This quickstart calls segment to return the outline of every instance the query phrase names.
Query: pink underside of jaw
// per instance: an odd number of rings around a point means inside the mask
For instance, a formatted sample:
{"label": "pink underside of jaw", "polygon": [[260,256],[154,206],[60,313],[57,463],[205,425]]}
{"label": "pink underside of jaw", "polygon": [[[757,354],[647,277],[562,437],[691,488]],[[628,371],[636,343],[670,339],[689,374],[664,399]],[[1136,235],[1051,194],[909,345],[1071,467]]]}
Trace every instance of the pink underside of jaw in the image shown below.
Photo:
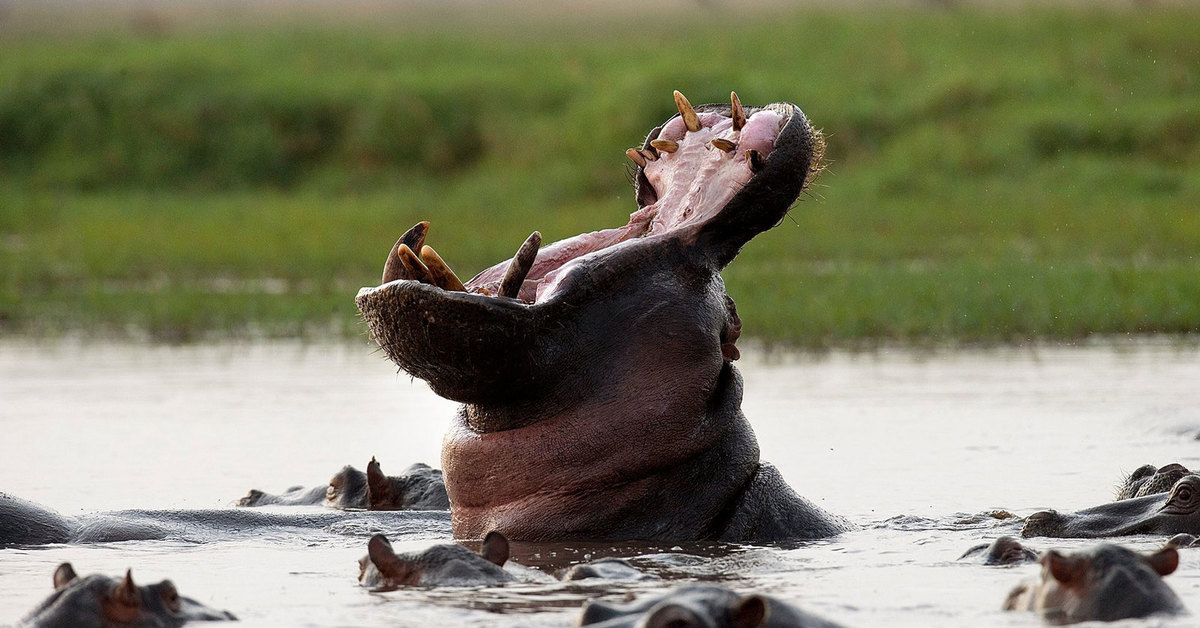
{"label": "pink underside of jaw", "polygon": [[[555,242],[540,249],[518,296],[520,300],[536,303],[550,298],[571,269],[592,254],[635,238],[660,236],[687,224],[706,221],[714,217],[753,176],[745,151],[756,150],[765,158],[770,154],[784,121],[780,113],[770,110],[761,110],[751,115],[742,130],[733,130],[733,119],[714,112],[698,113],[702,129],[688,132],[681,117],[674,118],[665,125],[657,138],[678,142],[678,149],[672,153],[660,152],[657,160],[648,162],[644,169],[646,177],[657,194],[657,201],[632,213],[628,225],[583,234]],[[468,290],[476,293],[485,289],[494,293],[510,262],[506,260],[482,272],[465,284]],[[736,147],[728,153],[711,145],[712,139],[724,139],[735,143]]]}

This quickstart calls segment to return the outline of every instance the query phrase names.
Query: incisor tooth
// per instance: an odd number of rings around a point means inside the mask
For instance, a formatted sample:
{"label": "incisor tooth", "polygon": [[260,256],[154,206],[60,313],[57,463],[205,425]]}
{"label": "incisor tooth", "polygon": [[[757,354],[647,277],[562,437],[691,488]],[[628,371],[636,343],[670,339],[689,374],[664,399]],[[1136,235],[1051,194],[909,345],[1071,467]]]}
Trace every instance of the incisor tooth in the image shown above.
{"label": "incisor tooth", "polygon": [[510,263],[500,284],[498,292],[499,296],[517,298],[521,287],[532,266],[541,243],[542,236],[539,231],[534,231],[521,246]]}
{"label": "incisor tooth", "polygon": [[764,166],[764,159],[759,151],[754,149],[746,150],[746,160],[752,172],[758,173]]}
{"label": "incisor tooth", "polygon": [[644,168],[646,165],[646,160],[639,150],[634,148],[629,148],[625,153],[627,157],[633,161],[639,166]]}
{"label": "incisor tooth", "polygon": [[672,153],[679,149],[678,143],[667,139],[655,139],[650,142],[650,145],[661,152]]}
{"label": "incisor tooth", "polygon": [[732,115],[732,126],[734,130],[739,130],[745,126],[747,119],[745,112],[735,91],[731,93]]}
{"label": "incisor tooth", "polygon": [[658,155],[652,150],[648,149],[640,149],[639,152],[646,160],[648,162],[655,161],[658,159]]}
{"label": "incisor tooth", "polygon": [[687,99],[682,93],[677,90],[674,93],[674,99],[678,110],[685,123],[687,129],[694,132],[700,130],[702,126],[696,112]]}
{"label": "incisor tooth", "polygon": [[431,246],[423,246],[420,251],[420,258],[430,272],[433,284],[445,290],[452,291],[465,291],[465,287],[455,273],[443,260]]}
{"label": "incisor tooth", "polygon": [[715,138],[711,140],[712,146],[721,150],[727,153],[731,152],[736,149],[736,143],[726,139],[720,138]]}
{"label": "incisor tooth", "polygon": [[401,244],[398,248],[398,255],[407,279],[419,281],[423,283],[432,283],[432,278],[428,269],[416,254],[405,244]]}

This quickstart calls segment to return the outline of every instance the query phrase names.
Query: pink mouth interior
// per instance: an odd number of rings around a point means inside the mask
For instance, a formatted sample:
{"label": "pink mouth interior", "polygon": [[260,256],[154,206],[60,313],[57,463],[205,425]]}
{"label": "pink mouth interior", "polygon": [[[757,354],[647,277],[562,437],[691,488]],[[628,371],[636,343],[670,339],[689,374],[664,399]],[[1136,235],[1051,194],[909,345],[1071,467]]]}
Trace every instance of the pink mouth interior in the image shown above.
{"label": "pink mouth interior", "polygon": [[[698,113],[702,128],[689,132],[682,117],[675,117],[665,125],[657,138],[678,142],[678,150],[668,153],[651,149],[658,158],[647,163],[643,171],[655,193],[656,201],[633,212],[626,226],[582,234],[550,244],[540,249],[518,294],[518,299],[532,303],[544,301],[555,293],[563,277],[590,255],[632,239],[662,236],[687,224],[701,223],[714,217],[754,175],[747,160],[747,150],[757,150],[765,160],[774,147],[774,142],[786,121],[779,112],[767,109],[754,112],[741,130],[734,130],[732,118],[713,112]],[[507,260],[483,271],[464,285],[469,292],[496,293],[511,260]],[[711,145],[712,139],[725,139],[737,146],[729,153]]]}

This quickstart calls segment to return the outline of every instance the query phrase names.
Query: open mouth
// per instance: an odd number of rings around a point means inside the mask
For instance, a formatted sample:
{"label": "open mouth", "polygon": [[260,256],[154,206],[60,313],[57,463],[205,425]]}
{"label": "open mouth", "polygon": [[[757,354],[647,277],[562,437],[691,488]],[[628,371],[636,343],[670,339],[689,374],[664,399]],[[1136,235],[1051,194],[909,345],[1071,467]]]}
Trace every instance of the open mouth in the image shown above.
{"label": "open mouth", "polygon": [[418,223],[396,242],[385,263],[381,286],[399,280],[416,281],[446,290],[535,304],[545,302],[558,293],[571,270],[598,254],[633,240],[690,234],[716,219],[755,176],[771,167],[778,140],[786,133],[803,136],[808,153],[801,182],[820,167],[823,140],[795,106],[785,103],[756,108],[742,106],[735,92],[729,104],[713,104],[693,107],[678,90],[674,95],[679,114],[651,132],[641,147],[627,150],[626,154],[636,165],[636,185],[638,208],[625,226],[577,235],[542,247],[540,233],[533,232],[513,257],[484,270],[464,284],[433,248],[424,245],[429,223]]}

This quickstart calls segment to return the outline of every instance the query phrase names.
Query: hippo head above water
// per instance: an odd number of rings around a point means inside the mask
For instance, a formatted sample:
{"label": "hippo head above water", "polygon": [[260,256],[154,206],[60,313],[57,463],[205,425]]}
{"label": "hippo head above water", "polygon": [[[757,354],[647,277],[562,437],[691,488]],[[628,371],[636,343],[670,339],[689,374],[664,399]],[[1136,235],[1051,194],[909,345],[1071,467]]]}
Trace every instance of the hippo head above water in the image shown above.
{"label": "hippo head above water", "polygon": [[[1179,465],[1169,465],[1156,473],[1146,474],[1139,484],[1137,471],[1119,492],[1117,501],[1069,513],[1062,513],[1052,510],[1037,512],[1027,517],[1021,533],[1026,537],[1095,538],[1141,534],[1200,534],[1200,475],[1192,473]],[[1127,494],[1141,496],[1121,498]]]}
{"label": "hippo head above water", "polygon": [[361,289],[356,300],[375,340],[395,363],[445,397],[464,403],[444,441],[442,459],[456,538],[475,538],[494,528],[515,539],[721,539],[742,541],[824,537],[841,531],[841,523],[794,494],[771,466],[760,464],[756,439],[741,410],[742,378],[732,366],[742,325],[719,273],[751,238],[779,223],[819,165],[824,142],[796,105],[784,103],[744,108],[733,94],[732,104],[692,106],[676,92],[679,114],[651,131],[641,148],[626,152],[637,164],[635,183],[638,208],[624,227],[579,235],[541,248],[536,231],[511,261],[502,262],[462,284],[424,241],[429,223],[420,223],[401,238],[388,257],[381,286]]}

